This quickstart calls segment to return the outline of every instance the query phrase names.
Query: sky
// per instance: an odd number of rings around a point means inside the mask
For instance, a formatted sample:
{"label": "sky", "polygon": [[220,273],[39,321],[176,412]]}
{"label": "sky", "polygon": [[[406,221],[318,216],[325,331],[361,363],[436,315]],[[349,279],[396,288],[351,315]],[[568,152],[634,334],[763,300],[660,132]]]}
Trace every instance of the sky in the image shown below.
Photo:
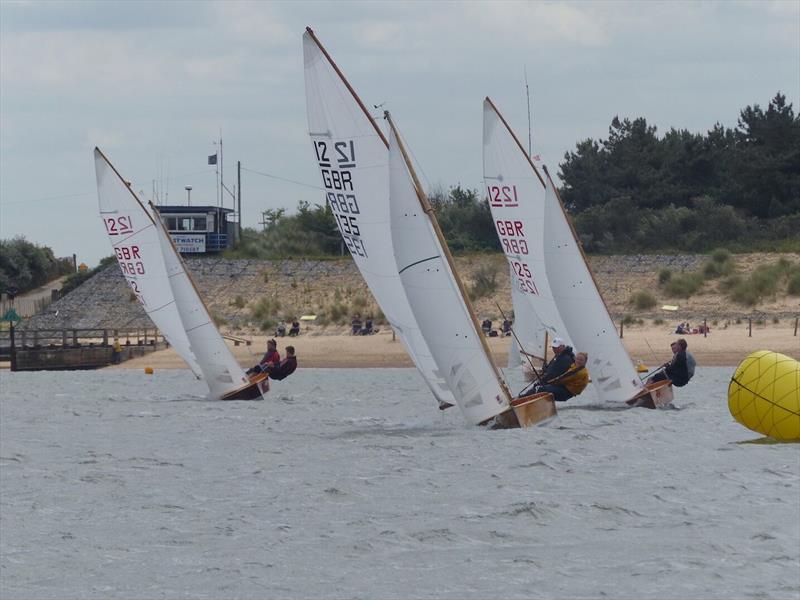
{"label": "sky", "polygon": [[533,151],[554,171],[580,140],[606,138],[612,117],[644,118],[662,134],[673,128],[705,133],[717,123],[735,128],[740,109],[757,103],[764,108],[779,90],[800,112],[800,1],[707,2],[444,2],[303,2],[171,1],[40,2],[0,0],[0,240],[20,236],[92,266],[111,252],[98,212],[92,150],[97,145],[143,197],[169,204],[186,204],[189,185],[192,205],[216,205],[216,171],[206,163],[222,136],[225,185],[234,190],[237,161],[241,161],[243,226],[259,228],[264,210],[283,208],[292,214],[301,200],[319,205],[325,201],[306,125],[301,33],[310,25],[367,106],[390,110],[414,156],[424,186],[482,189],[482,100],[489,95],[522,141],[529,137],[525,77],[531,97]]}

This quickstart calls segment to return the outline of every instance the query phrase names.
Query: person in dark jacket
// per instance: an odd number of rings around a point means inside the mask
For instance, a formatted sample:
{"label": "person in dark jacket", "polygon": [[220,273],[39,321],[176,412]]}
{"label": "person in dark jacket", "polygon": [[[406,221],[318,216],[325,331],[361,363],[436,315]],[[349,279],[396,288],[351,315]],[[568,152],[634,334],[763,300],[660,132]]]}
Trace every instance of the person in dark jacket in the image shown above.
{"label": "person in dark jacket", "polygon": [[283,380],[294,372],[297,367],[297,360],[295,354],[295,348],[292,346],[286,346],[286,358],[276,364],[269,366],[265,369],[271,379],[276,380]]}
{"label": "person in dark jacket", "polygon": [[671,343],[671,348],[673,356],[671,361],[662,365],[661,370],[651,377],[647,383],[652,383],[669,379],[675,387],[682,387],[686,385],[690,378],[687,356],[687,349],[688,345],[685,339],[681,338]]}
{"label": "person in dark jacket", "polygon": [[267,349],[264,355],[257,365],[246,371],[247,376],[248,375],[265,371],[269,365],[280,363],[280,356],[277,350],[277,342],[273,339],[267,340]]}
{"label": "person in dark jacket", "polygon": [[552,359],[543,366],[543,372],[540,381],[541,384],[547,384],[564,374],[574,362],[575,358],[572,347],[566,345],[560,337],[554,337],[551,344],[554,355]]}
{"label": "person in dark jacket", "polygon": [[543,367],[543,371],[539,381],[534,388],[534,392],[548,392],[553,393],[555,401],[564,401],[573,395],[560,385],[552,385],[556,382],[568,371],[575,361],[575,356],[571,347],[565,345],[564,341],[559,337],[554,337],[551,344],[554,355],[550,362],[546,363]]}

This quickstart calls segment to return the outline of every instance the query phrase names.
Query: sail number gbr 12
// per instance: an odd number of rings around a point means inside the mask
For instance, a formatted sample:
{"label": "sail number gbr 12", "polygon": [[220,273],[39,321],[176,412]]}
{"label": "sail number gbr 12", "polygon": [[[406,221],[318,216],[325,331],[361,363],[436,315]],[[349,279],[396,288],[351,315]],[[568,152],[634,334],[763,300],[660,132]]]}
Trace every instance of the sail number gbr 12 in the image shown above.
{"label": "sail number gbr 12", "polygon": [[328,203],[333,213],[342,236],[352,254],[367,258],[368,254],[363,240],[360,234],[358,219],[360,212],[354,189],[352,173],[356,166],[355,148],[353,140],[334,142],[330,144],[324,141],[313,141],[314,148],[322,176]]}

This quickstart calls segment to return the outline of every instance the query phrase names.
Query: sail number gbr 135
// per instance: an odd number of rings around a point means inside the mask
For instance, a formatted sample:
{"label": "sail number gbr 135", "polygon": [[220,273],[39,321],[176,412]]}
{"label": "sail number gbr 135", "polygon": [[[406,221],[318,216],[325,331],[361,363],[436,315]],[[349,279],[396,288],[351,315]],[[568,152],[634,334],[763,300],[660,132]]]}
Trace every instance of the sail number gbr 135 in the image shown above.
{"label": "sail number gbr 135", "polygon": [[317,141],[313,142],[326,193],[326,198],[335,218],[339,229],[344,240],[352,254],[366,258],[368,254],[359,227],[359,220],[360,212],[353,184],[353,171],[356,167],[356,160],[353,140],[335,142]]}

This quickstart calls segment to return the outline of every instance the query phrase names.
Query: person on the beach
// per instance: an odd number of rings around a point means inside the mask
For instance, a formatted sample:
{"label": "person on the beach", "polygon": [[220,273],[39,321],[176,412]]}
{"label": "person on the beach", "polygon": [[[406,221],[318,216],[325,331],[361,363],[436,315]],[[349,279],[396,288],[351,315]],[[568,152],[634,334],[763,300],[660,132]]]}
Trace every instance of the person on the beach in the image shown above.
{"label": "person on the beach", "polygon": [[[560,402],[565,401],[579,394],[585,389],[589,382],[589,375],[586,363],[589,355],[585,352],[580,352],[575,355],[574,361],[564,373],[557,377],[548,380],[546,384],[537,386],[536,391],[541,392],[549,392],[553,394],[554,400]],[[562,351],[562,355],[567,353]]]}
{"label": "person on the beach", "polygon": [[[686,385],[691,377],[689,367],[689,362],[687,349],[688,345],[684,338],[680,338],[670,344],[673,355],[671,360],[663,365],[658,372],[648,379],[648,383],[652,383],[667,380],[671,380],[672,384],[677,387],[682,387]],[[691,373],[693,376],[695,361],[693,356],[691,359],[692,364]]]}
{"label": "person on the beach", "polygon": [[277,350],[277,342],[273,339],[267,340],[267,349],[264,355],[257,365],[245,372],[248,375],[265,371],[268,365],[280,363],[280,356]]}
{"label": "person on the beach", "polygon": [[276,380],[283,380],[294,372],[297,367],[297,360],[295,354],[295,348],[292,346],[286,346],[286,358],[279,362],[268,365],[265,370],[271,379]]}

